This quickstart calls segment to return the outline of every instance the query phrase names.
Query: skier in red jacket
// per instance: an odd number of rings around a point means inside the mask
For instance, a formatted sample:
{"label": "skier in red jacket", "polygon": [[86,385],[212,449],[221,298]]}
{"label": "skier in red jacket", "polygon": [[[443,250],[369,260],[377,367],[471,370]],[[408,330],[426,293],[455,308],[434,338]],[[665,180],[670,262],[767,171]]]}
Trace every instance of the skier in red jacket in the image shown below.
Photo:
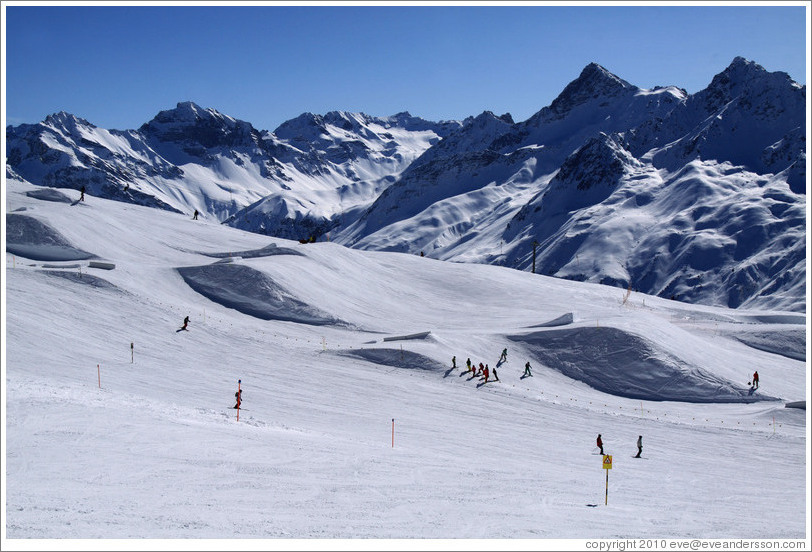
{"label": "skier in red jacket", "polygon": [[753,388],[756,389],[759,387],[759,376],[757,371],[755,371],[753,375]]}

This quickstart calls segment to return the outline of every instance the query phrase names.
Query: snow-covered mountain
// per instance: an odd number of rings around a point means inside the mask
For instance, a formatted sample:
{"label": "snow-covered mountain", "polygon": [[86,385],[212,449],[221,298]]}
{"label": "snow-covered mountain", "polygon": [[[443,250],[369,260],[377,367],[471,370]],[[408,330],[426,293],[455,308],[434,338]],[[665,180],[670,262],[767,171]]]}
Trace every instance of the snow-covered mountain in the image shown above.
{"label": "snow-covered mountain", "polygon": [[[809,549],[807,316],[792,312],[703,306],[497,266],[448,262],[409,254],[354,249],[328,242],[305,244],[231,228],[215,220],[91,196],[80,202],[71,188],[43,188],[10,176],[4,189],[6,254],[3,272],[3,551],[56,545],[114,551],[129,539],[196,539],[193,544],[158,540],[159,549],[244,548],[248,540],[265,550],[334,546],[344,549],[442,549],[448,542],[425,539],[455,539],[454,547],[500,551],[582,549],[602,538],[616,546],[618,539],[789,539],[795,549]],[[589,142],[580,155],[603,159],[610,168],[583,191],[598,201],[639,167],[617,139],[607,136]],[[574,184],[579,167],[569,163],[549,185],[550,192]],[[465,370],[468,360],[491,368],[489,380]],[[614,468],[607,472],[595,440],[599,433]],[[232,409],[238,389],[243,393],[240,411]],[[749,384],[756,370],[761,376],[758,390]],[[561,193],[550,204],[573,202]]]}
{"label": "snow-covered mountain", "polygon": [[759,305],[805,311],[806,154],[805,149],[805,90],[783,73],[770,73],[753,62],[738,58],[704,90],[691,96],[675,86],[641,90],[592,63],[551,104],[526,121],[515,124],[485,112],[418,158],[352,226],[336,231],[336,240],[359,248],[419,252],[442,259],[499,264],[571,279],[604,283],[693,302],[728,306]]}
{"label": "snow-covered mountain", "polygon": [[257,233],[293,239],[315,237],[362,249],[423,253],[437,259],[502,265],[570,279],[609,284],[669,298],[714,305],[805,310],[806,90],[781,72],[773,73],[739,56],[702,91],[690,95],[676,86],[641,89],[592,62],[548,105],[523,123],[488,111],[460,122],[432,123],[403,113],[383,119],[355,113],[304,114],[271,132],[254,130],[251,125],[187,102],[160,114],[137,131],[105,131],[67,114],[54,115],[41,124],[7,128],[9,164],[14,173],[39,186],[86,187],[91,194],[186,212],[196,209],[208,217]]}
{"label": "snow-covered mountain", "polygon": [[48,117],[43,123],[7,128],[8,162],[14,173],[37,185],[80,189],[83,185],[91,195],[190,213],[195,210],[207,217],[260,233],[295,238],[324,233],[343,214],[367,205],[407,164],[460,124],[454,122],[432,123],[402,112],[386,119],[336,111],[323,116],[305,114],[280,126],[275,132],[259,131],[250,124],[186,101],[171,110],[163,111],[136,130],[121,131],[101,129],[84,120],[63,112]]}

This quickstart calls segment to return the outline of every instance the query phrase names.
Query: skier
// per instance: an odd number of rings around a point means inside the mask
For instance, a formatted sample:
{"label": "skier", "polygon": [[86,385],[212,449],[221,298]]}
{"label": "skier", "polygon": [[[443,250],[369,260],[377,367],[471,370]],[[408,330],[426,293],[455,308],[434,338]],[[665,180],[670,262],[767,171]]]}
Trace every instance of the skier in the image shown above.
{"label": "skier", "polygon": [[475,372],[475,375],[484,373],[484,366],[482,362],[480,362],[479,365],[479,370]]}
{"label": "skier", "polygon": [[639,458],[642,456],[640,456],[642,452],[642,436],[641,434],[638,438],[637,442],[638,452],[635,458]]}
{"label": "skier", "polygon": [[752,384],[754,389],[757,389],[759,386],[759,376],[757,371],[755,371],[753,375],[753,380]]}
{"label": "skier", "polygon": [[488,382],[489,374],[489,369],[487,364],[486,364],[483,370],[484,380],[485,384],[486,383]]}
{"label": "skier", "polygon": [[599,447],[601,456],[602,455],[604,455],[603,445],[601,437],[601,434],[598,434],[597,439],[597,446]]}
{"label": "skier", "polygon": [[472,364],[470,358],[468,358],[466,362],[467,368],[467,372],[470,372],[472,369]]}
{"label": "skier", "polygon": [[193,220],[198,220],[198,216],[199,214],[198,210],[195,209],[193,216]]}
{"label": "skier", "polygon": [[185,330],[187,330],[187,327],[189,322],[189,318],[187,315],[184,319],[182,328],[180,329]]}
{"label": "skier", "polygon": [[507,350],[505,347],[502,352],[500,357],[500,361],[506,361],[507,354]]}
{"label": "skier", "polygon": [[521,377],[532,376],[531,370],[530,369],[531,367],[529,361],[528,361],[525,366],[525,370],[523,376]]}
{"label": "skier", "polygon": [[452,369],[455,369],[456,367],[456,356],[453,356],[452,359]]}
{"label": "skier", "polygon": [[80,190],[81,194],[79,200],[80,201],[84,201],[85,199],[84,195],[86,190],[85,186],[83,185]]}
{"label": "skier", "polygon": [[241,389],[239,389],[235,394],[236,402],[235,406],[232,408],[238,409],[240,408],[241,402]]}
{"label": "skier", "polygon": [[493,370],[494,381],[499,381],[499,380],[496,368],[495,366]]}

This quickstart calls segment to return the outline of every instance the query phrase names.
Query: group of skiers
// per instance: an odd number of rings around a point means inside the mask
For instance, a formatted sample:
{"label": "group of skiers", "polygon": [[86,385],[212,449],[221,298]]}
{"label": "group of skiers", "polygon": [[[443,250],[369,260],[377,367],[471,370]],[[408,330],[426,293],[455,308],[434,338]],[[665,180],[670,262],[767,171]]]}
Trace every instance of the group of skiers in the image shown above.
{"label": "group of skiers", "polygon": [[[478,366],[468,358],[466,361],[466,371],[462,373],[471,373],[472,377],[481,376],[484,378],[484,382],[487,383],[493,374],[493,381],[499,381],[498,374],[495,368],[491,369],[488,364],[484,364],[480,362]],[[452,356],[452,369],[457,368],[456,363],[456,356]]]}
{"label": "group of skiers", "polygon": [[[507,348],[504,348],[495,367],[492,368],[487,364],[480,362],[478,365],[472,362],[469,357],[466,361],[466,369],[464,373],[471,373],[472,377],[481,376],[486,384],[490,380],[492,375],[492,381],[500,381],[498,375],[496,368],[507,360]],[[524,372],[521,378],[532,376],[530,361],[526,362]],[[456,356],[452,356],[452,369],[457,369]]]}
{"label": "group of skiers", "polygon": [[[636,443],[638,450],[637,455],[634,456],[634,458],[640,458],[642,453],[642,435],[639,435]],[[601,455],[605,455],[603,447],[603,443],[602,441],[601,434],[598,434],[596,443]]]}

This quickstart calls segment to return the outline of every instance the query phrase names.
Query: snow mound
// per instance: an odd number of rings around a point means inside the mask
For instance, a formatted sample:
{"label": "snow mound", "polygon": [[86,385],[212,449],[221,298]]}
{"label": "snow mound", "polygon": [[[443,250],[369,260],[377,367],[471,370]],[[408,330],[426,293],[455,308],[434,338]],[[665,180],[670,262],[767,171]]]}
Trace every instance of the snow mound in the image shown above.
{"label": "snow mound", "polygon": [[750,315],[738,317],[743,323],[774,324],[787,324],[806,325],[806,317],[802,314],[769,314],[762,314]]}
{"label": "snow mound", "polygon": [[553,327],[568,325],[573,323],[573,313],[567,313],[556,318],[546,322],[535,325],[529,326],[530,328]]}
{"label": "snow mound", "polygon": [[53,188],[45,188],[43,189],[34,190],[26,192],[26,195],[33,198],[47,201],[67,203],[73,203],[72,199],[63,193]]}
{"label": "snow mound", "polygon": [[677,358],[640,336],[613,327],[581,327],[536,332],[524,335],[507,336],[510,340],[523,344],[542,364],[571,378],[582,382],[599,391],[618,396],[636,399],[660,401],[675,401],[697,403],[735,403],[777,399],[753,393],[750,389],[738,388],[731,382],[684,363]]}
{"label": "snow mound", "polygon": [[265,320],[279,320],[319,326],[347,324],[292,296],[265,273],[247,266],[239,264],[214,263],[210,265],[176,268],[178,272],[192,289],[215,302],[248,315]]}
{"label": "snow mound", "polygon": [[391,348],[370,348],[366,349],[356,349],[337,352],[342,356],[360,359],[374,364],[397,368],[415,370],[438,371],[445,371],[448,367],[427,356],[417,353],[411,351]]}
{"label": "snow mound", "polygon": [[64,236],[51,226],[33,217],[8,213],[6,217],[6,250],[12,254],[34,260],[43,261],[67,261],[91,259],[96,256],[73,246]]}
{"label": "snow mound", "polygon": [[49,277],[63,278],[77,284],[89,286],[97,289],[113,291],[124,293],[128,293],[106,279],[90,274],[70,271],[58,270],[45,270],[40,272]]}
{"label": "snow mound", "polygon": [[200,252],[204,255],[215,258],[234,258],[238,257],[247,259],[248,258],[257,258],[278,255],[289,255],[304,256],[304,254],[299,251],[290,248],[280,247],[272,243],[265,247],[257,249],[242,251],[219,253],[214,253]]}
{"label": "snow mound", "polygon": [[386,342],[389,341],[412,340],[423,340],[428,339],[431,333],[429,330],[424,332],[414,333],[413,334],[393,336],[386,337],[382,340]]}
{"label": "snow mound", "polygon": [[778,331],[760,331],[740,332],[733,335],[737,340],[753,348],[780,355],[797,360],[806,361],[806,331],[803,327],[796,330],[782,329]]}

